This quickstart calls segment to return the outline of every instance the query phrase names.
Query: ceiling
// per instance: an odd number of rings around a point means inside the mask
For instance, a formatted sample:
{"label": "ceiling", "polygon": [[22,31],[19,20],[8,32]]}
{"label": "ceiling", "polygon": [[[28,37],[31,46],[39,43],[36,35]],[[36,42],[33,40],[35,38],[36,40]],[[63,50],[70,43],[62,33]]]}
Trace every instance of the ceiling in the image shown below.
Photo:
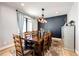
{"label": "ceiling", "polygon": [[43,7],[45,9],[44,14],[46,18],[49,17],[51,17],[61,15],[67,14],[71,8],[73,4],[73,2],[23,2],[22,3],[24,3],[24,6],[22,6],[21,7],[21,2],[6,2],[1,3],[12,7],[16,9],[18,9],[22,11],[23,11],[29,15],[33,17],[36,17],[41,16],[42,12],[41,8],[42,9]]}

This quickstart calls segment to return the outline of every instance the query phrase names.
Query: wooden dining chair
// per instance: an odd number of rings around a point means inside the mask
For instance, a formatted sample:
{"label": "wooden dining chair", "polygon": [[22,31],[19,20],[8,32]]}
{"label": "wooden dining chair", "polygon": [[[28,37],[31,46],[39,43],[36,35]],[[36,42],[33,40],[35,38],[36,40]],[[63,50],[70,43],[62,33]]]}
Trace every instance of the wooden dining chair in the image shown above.
{"label": "wooden dining chair", "polygon": [[33,32],[32,35],[32,37],[35,42],[34,52],[35,56],[42,56],[43,55],[42,51],[43,53],[42,48],[43,44],[42,43],[43,40],[39,37],[37,32]]}
{"label": "wooden dining chair", "polygon": [[23,48],[21,36],[14,34],[13,35],[14,42],[15,44],[16,52],[16,56],[31,56],[32,54],[32,50],[27,50],[26,48],[26,50]]}
{"label": "wooden dining chair", "polygon": [[35,41],[35,43],[34,52],[35,56],[43,56],[43,51],[42,48],[43,50],[42,45],[43,47],[42,42],[44,41],[39,42]]}
{"label": "wooden dining chair", "polygon": [[48,35],[49,34],[45,33],[43,39],[44,39],[43,46],[43,53],[45,54],[47,51],[49,47],[48,44],[49,40],[48,42]]}
{"label": "wooden dining chair", "polygon": [[25,32],[24,35],[25,39],[26,38],[33,33],[31,32]]}
{"label": "wooden dining chair", "polygon": [[48,46],[50,47],[52,42],[51,33],[52,32],[48,32]]}

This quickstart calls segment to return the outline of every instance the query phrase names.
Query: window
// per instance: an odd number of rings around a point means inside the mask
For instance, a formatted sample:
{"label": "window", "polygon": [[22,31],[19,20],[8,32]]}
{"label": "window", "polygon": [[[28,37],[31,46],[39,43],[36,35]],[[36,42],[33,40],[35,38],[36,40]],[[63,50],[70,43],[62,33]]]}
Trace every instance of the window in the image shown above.
{"label": "window", "polygon": [[25,18],[24,20],[23,31],[24,32],[28,31],[32,31],[32,20],[28,19]]}
{"label": "window", "polygon": [[26,26],[27,28],[26,24],[26,20],[28,19],[24,18],[23,30],[23,32],[26,32]]}
{"label": "window", "polygon": [[32,31],[32,20],[29,20],[28,18],[27,23],[27,31]]}

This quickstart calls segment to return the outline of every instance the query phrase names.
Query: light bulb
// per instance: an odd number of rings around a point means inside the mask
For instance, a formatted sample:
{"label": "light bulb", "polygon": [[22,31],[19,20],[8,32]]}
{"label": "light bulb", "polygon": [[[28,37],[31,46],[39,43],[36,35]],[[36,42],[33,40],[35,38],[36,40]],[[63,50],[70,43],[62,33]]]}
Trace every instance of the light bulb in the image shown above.
{"label": "light bulb", "polygon": [[21,6],[24,6],[24,3],[21,3]]}

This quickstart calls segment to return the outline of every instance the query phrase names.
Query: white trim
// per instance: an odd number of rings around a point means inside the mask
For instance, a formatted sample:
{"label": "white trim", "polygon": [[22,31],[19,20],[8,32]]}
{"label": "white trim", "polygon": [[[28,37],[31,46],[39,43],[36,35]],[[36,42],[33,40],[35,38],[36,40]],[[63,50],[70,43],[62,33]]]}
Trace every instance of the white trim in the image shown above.
{"label": "white trim", "polygon": [[76,53],[79,57],[79,51],[75,50]]}
{"label": "white trim", "polygon": [[10,47],[15,45],[13,44],[11,44],[0,48],[0,51]]}
{"label": "white trim", "polygon": [[74,49],[69,49],[64,47],[64,49],[74,51]]}

